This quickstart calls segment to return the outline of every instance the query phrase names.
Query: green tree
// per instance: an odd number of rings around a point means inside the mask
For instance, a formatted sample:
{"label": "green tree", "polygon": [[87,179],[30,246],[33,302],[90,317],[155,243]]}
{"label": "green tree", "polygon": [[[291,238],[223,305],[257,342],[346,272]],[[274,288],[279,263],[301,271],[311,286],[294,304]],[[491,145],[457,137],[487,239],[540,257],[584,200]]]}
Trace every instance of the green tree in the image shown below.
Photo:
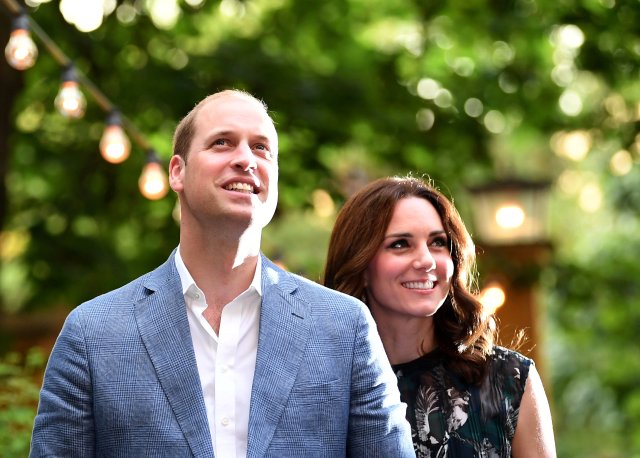
{"label": "green tree", "polygon": [[[549,316],[549,353],[560,456],[611,457],[640,455],[636,432],[640,429],[640,399],[633,391],[640,372],[634,359],[640,297],[634,283],[640,268],[633,257],[640,243],[638,220],[640,206],[639,139],[637,131],[640,110],[638,2],[629,0],[510,0],[453,2],[405,0],[333,0],[315,3],[304,0],[209,0],[194,8],[182,2],[175,25],[164,25],[153,11],[154,2],[120,2],[98,30],[83,34],[65,22],[54,3],[45,3],[28,11],[92,82],[102,89],[147,138],[165,161],[171,156],[171,135],[176,122],[204,95],[231,86],[246,89],[266,99],[281,132],[280,204],[276,218],[265,234],[265,251],[292,269],[318,280],[334,211],[354,188],[379,175],[413,173],[430,175],[457,203],[466,219],[470,221],[467,186],[506,177],[553,180],[552,221],[555,261],[543,272],[544,300]],[[116,166],[105,163],[96,151],[106,115],[90,98],[85,118],[69,122],[52,109],[61,68],[42,47],[37,65],[21,75],[0,64],[0,145],[0,177],[4,177],[8,196],[5,204],[0,191],[0,308],[6,313],[73,305],[128,281],[163,261],[177,242],[173,195],[154,202],[143,199],[136,188],[144,157],[138,148],[126,163]],[[6,38],[7,18],[2,16],[0,30]]]}

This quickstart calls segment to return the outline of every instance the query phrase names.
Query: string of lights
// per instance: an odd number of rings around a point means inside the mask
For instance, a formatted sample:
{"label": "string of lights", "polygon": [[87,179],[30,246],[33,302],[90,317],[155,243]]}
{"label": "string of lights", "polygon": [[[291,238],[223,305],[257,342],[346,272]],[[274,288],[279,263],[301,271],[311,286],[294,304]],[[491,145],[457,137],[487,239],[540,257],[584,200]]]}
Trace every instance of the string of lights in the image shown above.
{"label": "string of lights", "polygon": [[127,132],[135,144],[146,153],[145,164],[138,183],[141,194],[151,200],[158,200],[168,193],[168,182],[160,160],[155,150],[143,135],[127,117],[123,115],[120,111],[94,83],[75,67],[74,63],[56,44],[40,26],[29,16],[24,8],[15,0],[0,0],[12,17],[12,25],[10,37],[5,49],[5,56],[10,66],[19,71],[24,71],[36,64],[39,50],[30,35],[31,30],[58,64],[62,67],[61,86],[54,103],[59,113],[70,119],[77,119],[84,116],[87,101],[81,89],[82,87],[106,113],[105,128],[99,146],[100,153],[105,160],[114,164],[122,163],[130,156],[131,143],[126,134]]}

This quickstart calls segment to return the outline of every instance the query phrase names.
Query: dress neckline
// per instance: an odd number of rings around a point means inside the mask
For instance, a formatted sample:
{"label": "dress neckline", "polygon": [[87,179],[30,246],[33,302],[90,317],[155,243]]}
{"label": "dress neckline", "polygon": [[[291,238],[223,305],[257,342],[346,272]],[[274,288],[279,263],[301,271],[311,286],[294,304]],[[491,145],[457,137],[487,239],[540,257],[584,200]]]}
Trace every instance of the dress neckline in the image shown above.
{"label": "dress neckline", "polygon": [[437,347],[435,349],[411,361],[392,365],[393,371],[398,375],[407,376],[416,372],[421,372],[427,369],[431,369],[441,364],[444,358],[442,353]]}

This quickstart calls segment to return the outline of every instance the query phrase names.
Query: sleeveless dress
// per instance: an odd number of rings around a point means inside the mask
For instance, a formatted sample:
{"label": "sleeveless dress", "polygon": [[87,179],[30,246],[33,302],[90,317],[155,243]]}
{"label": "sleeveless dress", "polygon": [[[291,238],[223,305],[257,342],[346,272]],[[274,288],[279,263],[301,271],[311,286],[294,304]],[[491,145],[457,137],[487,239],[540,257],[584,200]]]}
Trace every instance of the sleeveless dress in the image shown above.
{"label": "sleeveless dress", "polygon": [[435,350],[413,361],[392,366],[397,377],[402,400],[407,404],[407,419],[411,426],[413,440],[417,458],[473,457],[492,458],[511,457],[511,442],[514,436],[521,401],[532,360],[514,351],[497,346],[490,357],[487,374],[480,385],[470,385],[444,367],[442,354]]}

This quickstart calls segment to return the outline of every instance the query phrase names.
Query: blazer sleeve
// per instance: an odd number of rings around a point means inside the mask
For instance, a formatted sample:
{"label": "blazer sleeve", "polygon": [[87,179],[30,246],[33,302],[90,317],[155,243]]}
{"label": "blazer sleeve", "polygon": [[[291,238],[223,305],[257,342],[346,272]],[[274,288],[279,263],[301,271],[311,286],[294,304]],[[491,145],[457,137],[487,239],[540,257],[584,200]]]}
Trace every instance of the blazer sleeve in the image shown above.
{"label": "blazer sleeve", "polygon": [[85,340],[79,311],[75,310],[68,317],[50,355],[45,374],[32,435],[30,457],[91,457],[95,455],[94,444],[95,435],[92,405],[91,377]]}
{"label": "blazer sleeve", "polygon": [[396,379],[387,358],[374,321],[368,309],[363,307],[358,322],[355,339],[353,363],[348,442],[349,457],[415,457],[409,425],[405,418],[406,405],[401,403]]}

